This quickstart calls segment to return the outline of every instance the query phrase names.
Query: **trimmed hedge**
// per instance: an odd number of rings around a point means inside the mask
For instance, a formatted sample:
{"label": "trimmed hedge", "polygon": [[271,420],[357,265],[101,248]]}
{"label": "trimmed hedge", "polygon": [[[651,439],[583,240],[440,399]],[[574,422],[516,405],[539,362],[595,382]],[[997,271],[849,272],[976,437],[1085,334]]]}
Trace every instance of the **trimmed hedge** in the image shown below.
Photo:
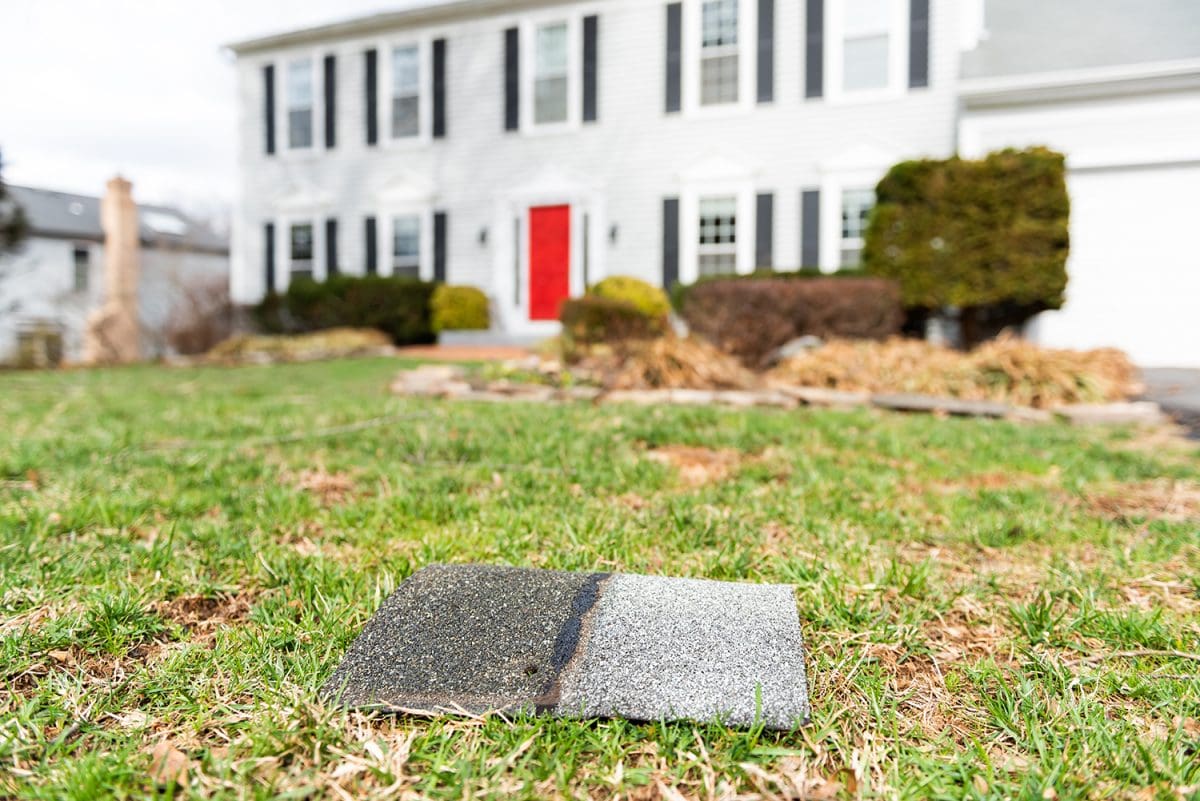
{"label": "trimmed hedge", "polygon": [[823,273],[815,269],[806,268],[801,270],[794,270],[777,272],[768,268],[746,274],[707,276],[701,277],[693,284],[676,283],[671,291],[670,299],[672,308],[681,315],[688,295],[693,288],[708,283],[722,281],[795,280],[836,279],[841,280],[867,278],[871,277],[866,271],[859,268],[844,268],[832,273]]}
{"label": "trimmed hedge", "polygon": [[826,338],[885,339],[898,333],[904,321],[899,290],[894,282],[878,279],[822,277],[799,280],[785,278],[733,279],[705,281],[692,286],[683,297],[681,313],[692,331],[753,367],[764,366],[771,353],[791,340],[807,335]]}
{"label": "trimmed hedge", "polygon": [[269,294],[255,309],[255,318],[264,332],[282,334],[304,333],[344,327],[376,329],[388,335],[396,345],[427,344],[436,341],[430,310],[435,284],[412,279],[375,276],[333,276],[323,282],[306,279],[294,279],[283,295]]}
{"label": "trimmed hedge", "polygon": [[560,318],[565,348],[569,355],[580,349],[586,349],[598,344],[613,343],[657,337],[665,333],[667,326],[667,317],[650,317],[631,302],[586,295],[581,298],[568,300],[561,305]]}
{"label": "trimmed hedge", "polygon": [[485,293],[476,287],[440,285],[433,292],[431,303],[432,325],[435,332],[450,331],[479,331],[489,329],[491,325],[489,301]]}
{"label": "trimmed hedge", "polygon": [[662,289],[637,278],[622,276],[614,276],[602,280],[588,290],[587,294],[597,297],[630,302],[645,315],[652,318],[664,318],[670,315],[671,307],[669,298]]}
{"label": "trimmed hedge", "polygon": [[864,265],[871,274],[899,282],[905,307],[927,310],[959,307],[966,329],[984,308],[1002,306],[1028,315],[1063,306],[1068,278],[1070,200],[1066,186],[1065,156],[1041,147],[1023,151],[1004,150],[977,161],[959,159],[910,161],[895,165],[877,188],[878,201],[865,238]]}

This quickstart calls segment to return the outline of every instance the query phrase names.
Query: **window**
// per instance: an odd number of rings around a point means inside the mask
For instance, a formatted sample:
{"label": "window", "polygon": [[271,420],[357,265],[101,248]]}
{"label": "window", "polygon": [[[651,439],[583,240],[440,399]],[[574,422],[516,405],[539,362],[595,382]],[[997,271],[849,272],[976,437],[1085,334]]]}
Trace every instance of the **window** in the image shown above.
{"label": "window", "polygon": [[288,67],[288,118],[289,146],[293,149],[304,149],[313,147],[314,86],[313,65],[311,58],[291,62]]}
{"label": "window", "polygon": [[726,275],[736,273],[737,263],[737,199],[734,195],[725,197],[707,198],[700,199],[699,250],[698,276]]}
{"label": "window", "polygon": [[875,192],[870,189],[853,189],[843,191],[842,217],[841,266],[852,268],[860,265],[864,239],[871,212],[875,204]]}
{"label": "window", "polygon": [[395,48],[392,53],[392,137],[396,139],[418,137],[421,129],[420,108],[420,48],[416,45]]}
{"label": "window", "polygon": [[890,0],[845,0],[844,12],[843,71],[843,87],[845,91],[856,91],[888,88],[889,83],[890,37]]}
{"label": "window", "polygon": [[564,123],[568,121],[568,92],[569,86],[568,25],[564,22],[539,26],[535,32],[534,124],[545,124]]}
{"label": "window", "polygon": [[704,0],[702,7],[700,96],[702,106],[737,103],[739,98],[739,0]]}
{"label": "window", "polygon": [[393,275],[403,277],[420,278],[421,222],[419,215],[406,215],[393,218]]}
{"label": "window", "polygon": [[74,246],[73,251],[73,288],[75,292],[85,292],[89,289],[90,269],[90,250],[85,246]]}
{"label": "window", "polygon": [[310,222],[301,224],[293,224],[290,229],[290,271],[293,278],[303,277],[312,278],[314,265],[314,249],[313,226]]}

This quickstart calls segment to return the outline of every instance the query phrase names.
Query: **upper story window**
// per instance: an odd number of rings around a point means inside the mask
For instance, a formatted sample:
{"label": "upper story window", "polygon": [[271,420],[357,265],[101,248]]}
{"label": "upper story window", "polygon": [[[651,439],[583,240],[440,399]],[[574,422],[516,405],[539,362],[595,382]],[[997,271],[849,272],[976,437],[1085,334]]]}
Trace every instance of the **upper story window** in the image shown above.
{"label": "upper story window", "polygon": [[890,85],[889,65],[891,58],[891,0],[844,0],[843,39],[843,89],[848,92],[885,89]]}
{"label": "upper story window", "polygon": [[314,255],[315,251],[314,238],[314,226],[310,223],[297,223],[290,226],[290,243],[289,254],[290,272],[293,278],[303,277],[312,278],[314,273]]}
{"label": "upper story window", "polygon": [[392,137],[396,139],[418,137],[421,132],[421,63],[420,47],[414,44],[395,48],[392,52],[392,92],[391,103],[392,125]]}
{"label": "upper story window", "polygon": [[702,7],[701,30],[700,101],[704,106],[737,103],[739,99],[740,73],[739,64],[739,0],[704,0]]}
{"label": "upper story window", "polygon": [[569,47],[568,40],[569,28],[567,22],[558,22],[538,26],[535,33],[534,124],[567,123],[569,116]]}
{"label": "upper story window", "polygon": [[420,278],[421,232],[421,215],[412,214],[394,217],[392,221],[393,241],[392,253],[393,257],[393,275],[403,277]]}
{"label": "upper story window", "polygon": [[288,142],[291,149],[306,149],[313,147],[313,125],[315,94],[314,86],[313,63],[312,59],[301,59],[288,63],[287,79]]}
{"label": "upper story window", "polygon": [[737,273],[737,196],[725,196],[701,198],[699,202],[699,228],[698,273],[701,277]]}
{"label": "upper story window", "polygon": [[85,292],[89,289],[90,277],[90,249],[84,245],[78,245],[73,248],[73,291],[78,292]]}
{"label": "upper story window", "polygon": [[842,200],[842,230],[840,263],[842,267],[858,267],[861,263],[861,256],[870,216],[876,202],[875,190],[868,189],[848,189],[843,191]]}

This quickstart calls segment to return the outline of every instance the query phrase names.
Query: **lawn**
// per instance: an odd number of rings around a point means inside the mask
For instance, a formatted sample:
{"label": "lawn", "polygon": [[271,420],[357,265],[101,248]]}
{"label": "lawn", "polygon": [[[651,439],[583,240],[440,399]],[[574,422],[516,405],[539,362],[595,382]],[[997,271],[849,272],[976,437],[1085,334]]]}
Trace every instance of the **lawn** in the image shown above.
{"label": "lawn", "polygon": [[[397,361],[373,360],[275,368],[171,370],[156,368],[0,376],[0,798],[142,797],[155,789],[155,775],[187,773],[185,787],[163,786],[162,797],[233,798],[504,797],[743,798],[1198,798],[1200,783],[1200,458],[1195,447],[1163,435],[908,417],[871,412],[747,411],[462,404],[395,399],[385,391]],[[790,734],[617,721],[375,719],[323,708],[315,694],[357,631],[388,593],[415,569],[435,562],[477,562],[794,583],[809,649],[815,708],[812,727]]]}

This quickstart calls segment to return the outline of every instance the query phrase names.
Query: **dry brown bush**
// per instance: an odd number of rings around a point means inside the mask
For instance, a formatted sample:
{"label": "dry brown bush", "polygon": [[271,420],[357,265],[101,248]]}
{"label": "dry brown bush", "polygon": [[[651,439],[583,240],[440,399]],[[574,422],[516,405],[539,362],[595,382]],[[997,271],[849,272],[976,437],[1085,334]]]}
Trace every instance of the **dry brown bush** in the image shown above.
{"label": "dry brown bush", "polygon": [[1113,349],[1083,352],[1045,349],[1012,337],[1002,337],[967,354],[916,340],[893,339],[886,342],[836,341],[786,361],[769,373],[769,382],[776,386],[814,386],[849,391],[884,392],[906,392],[980,400],[990,400],[1040,408],[1051,408],[1070,404],[1108,402],[1126,399],[1138,392],[1136,369],[1124,354]]}
{"label": "dry brown bush", "polygon": [[228,280],[224,277],[215,277],[185,285],[180,288],[181,299],[174,307],[170,319],[162,332],[171,350],[182,355],[195,355],[205,353],[232,335],[235,325],[235,309],[229,294]]}
{"label": "dry brown bush", "polygon": [[659,339],[630,341],[604,350],[595,349],[579,366],[581,371],[595,376],[604,387],[611,390],[671,389],[751,389],[761,384],[759,377],[745,368],[735,359],[702,340],[668,335]]}

